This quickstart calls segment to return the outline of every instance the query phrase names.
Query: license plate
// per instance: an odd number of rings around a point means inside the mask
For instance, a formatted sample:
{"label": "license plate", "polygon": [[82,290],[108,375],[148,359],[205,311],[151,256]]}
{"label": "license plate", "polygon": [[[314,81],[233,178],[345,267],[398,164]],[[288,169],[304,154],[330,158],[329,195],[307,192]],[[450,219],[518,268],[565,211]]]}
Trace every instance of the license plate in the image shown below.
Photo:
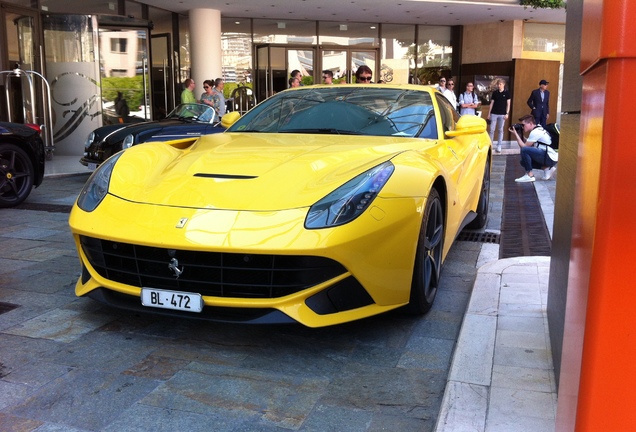
{"label": "license plate", "polygon": [[141,293],[141,301],[143,306],[192,312],[201,312],[203,307],[203,301],[201,295],[197,293],[179,292],[149,288],[142,288]]}
{"label": "license plate", "polygon": [[97,164],[95,163],[88,163],[87,168],[88,166],[88,170],[93,171],[95,171],[97,167]]}

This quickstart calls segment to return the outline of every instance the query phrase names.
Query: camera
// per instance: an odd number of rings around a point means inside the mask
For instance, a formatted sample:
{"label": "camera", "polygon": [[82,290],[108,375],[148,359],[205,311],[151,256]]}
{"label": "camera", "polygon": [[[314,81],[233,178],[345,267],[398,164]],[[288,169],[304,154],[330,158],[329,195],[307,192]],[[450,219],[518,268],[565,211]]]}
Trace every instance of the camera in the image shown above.
{"label": "camera", "polygon": [[523,135],[524,127],[525,126],[521,123],[516,123],[518,124],[513,124],[512,126],[516,131],[519,135]]}

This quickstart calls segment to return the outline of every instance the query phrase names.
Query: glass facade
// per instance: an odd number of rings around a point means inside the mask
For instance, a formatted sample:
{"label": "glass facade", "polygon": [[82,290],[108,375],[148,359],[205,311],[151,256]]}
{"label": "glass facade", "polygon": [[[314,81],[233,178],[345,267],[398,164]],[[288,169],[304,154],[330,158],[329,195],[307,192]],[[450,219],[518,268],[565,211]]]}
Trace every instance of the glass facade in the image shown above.
{"label": "glass facade", "polygon": [[423,25],[418,27],[417,56],[417,64],[414,72],[420,84],[436,84],[441,76],[451,77],[453,50],[452,52],[451,28],[442,26],[427,26]]}
{"label": "glass facade", "polygon": [[523,29],[523,50],[522,54],[523,58],[550,59],[559,59],[562,63],[565,50],[565,26],[561,25],[538,23],[525,23]]}
{"label": "glass facade", "polygon": [[381,28],[382,42],[381,60],[380,67],[380,75],[379,80],[388,83],[412,83],[416,64],[415,47],[415,26],[409,25],[401,25],[383,24]]}

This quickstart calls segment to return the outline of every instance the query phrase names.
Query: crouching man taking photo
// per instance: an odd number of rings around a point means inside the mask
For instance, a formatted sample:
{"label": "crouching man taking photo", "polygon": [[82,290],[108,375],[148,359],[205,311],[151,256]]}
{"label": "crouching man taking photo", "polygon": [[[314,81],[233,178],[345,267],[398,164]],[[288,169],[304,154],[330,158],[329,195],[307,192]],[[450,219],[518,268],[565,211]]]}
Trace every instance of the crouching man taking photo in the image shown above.
{"label": "crouching man taking photo", "polygon": [[[551,146],[552,142],[550,134],[539,125],[535,125],[535,118],[531,115],[526,115],[519,119],[520,124],[516,124],[510,127],[509,131],[513,133],[520,148],[520,162],[526,171],[525,175],[515,180],[517,182],[534,182],[535,178],[532,169],[542,169],[544,172],[543,180],[550,180],[556,171],[556,165],[558,161],[558,153]],[[528,138],[524,139],[525,133],[528,133]]]}

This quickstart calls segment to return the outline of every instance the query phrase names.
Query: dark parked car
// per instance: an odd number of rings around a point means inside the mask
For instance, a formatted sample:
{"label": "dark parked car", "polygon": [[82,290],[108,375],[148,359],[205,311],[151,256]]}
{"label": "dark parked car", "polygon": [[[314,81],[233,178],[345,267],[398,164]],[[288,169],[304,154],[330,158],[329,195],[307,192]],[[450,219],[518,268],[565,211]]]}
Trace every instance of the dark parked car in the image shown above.
{"label": "dark parked car", "polygon": [[4,122],[0,122],[0,208],[16,206],[26,199],[34,186],[39,186],[42,182],[44,176],[45,158],[45,147],[40,135],[40,128],[36,125],[28,125]]}
{"label": "dark parked car", "polygon": [[86,141],[84,156],[79,160],[82,164],[93,170],[112,155],[122,150],[141,143],[156,141],[164,141],[194,137],[221,132],[225,130],[219,123],[219,119],[216,113],[210,106],[203,104],[180,104],[166,118],[158,121],[127,124],[114,124],[101,127],[90,133]]}

